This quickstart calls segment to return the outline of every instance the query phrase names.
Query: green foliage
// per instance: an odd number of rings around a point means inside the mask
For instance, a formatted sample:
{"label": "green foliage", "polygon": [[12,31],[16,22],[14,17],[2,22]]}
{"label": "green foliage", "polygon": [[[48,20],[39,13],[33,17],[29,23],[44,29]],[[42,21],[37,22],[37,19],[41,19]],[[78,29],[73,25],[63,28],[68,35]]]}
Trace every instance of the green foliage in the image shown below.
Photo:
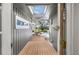
{"label": "green foliage", "polygon": [[47,32],[47,29],[41,28],[37,28],[32,31],[36,32]]}
{"label": "green foliage", "polygon": [[39,23],[40,27],[38,28],[36,28],[32,31],[37,32],[47,32],[48,29],[49,31],[49,28],[43,25],[45,23],[41,21],[39,21]]}

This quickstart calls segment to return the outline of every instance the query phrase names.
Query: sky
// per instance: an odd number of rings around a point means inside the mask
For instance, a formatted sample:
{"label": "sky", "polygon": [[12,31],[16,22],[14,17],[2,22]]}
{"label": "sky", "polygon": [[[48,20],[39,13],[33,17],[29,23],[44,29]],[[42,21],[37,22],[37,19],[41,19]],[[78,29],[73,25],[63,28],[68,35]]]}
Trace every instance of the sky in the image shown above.
{"label": "sky", "polygon": [[45,7],[42,5],[35,5],[33,8],[33,13],[37,14],[41,14],[45,12],[44,11]]}

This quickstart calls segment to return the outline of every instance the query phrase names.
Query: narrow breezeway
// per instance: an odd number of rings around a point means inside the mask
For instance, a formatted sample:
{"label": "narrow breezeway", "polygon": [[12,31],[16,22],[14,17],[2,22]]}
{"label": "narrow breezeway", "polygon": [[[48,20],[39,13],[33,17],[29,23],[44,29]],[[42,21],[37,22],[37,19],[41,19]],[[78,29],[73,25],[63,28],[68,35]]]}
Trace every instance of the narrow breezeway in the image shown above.
{"label": "narrow breezeway", "polygon": [[[0,45],[1,43],[0,48],[0,52],[1,52],[0,54],[4,54],[9,55],[7,54],[14,55],[18,55],[16,54],[23,55],[54,55],[58,53],[59,54],[66,54],[66,41],[67,35],[66,33],[67,29],[69,30],[68,28],[71,28],[71,26],[67,28],[67,23],[66,20],[67,19],[66,16],[66,5],[64,4],[51,3],[47,4],[48,3],[42,4],[32,4],[28,3],[30,4],[24,3],[18,3],[4,4],[4,2],[1,6],[1,10],[2,10],[1,12],[2,16],[1,14],[1,19],[0,21],[2,22],[1,27],[2,25],[1,29],[2,29],[0,33],[0,42],[1,40]],[[37,35],[37,33],[39,33],[42,35]],[[33,35],[34,34],[36,35]]]}
{"label": "narrow breezeway", "polygon": [[32,38],[32,40],[27,43],[24,48],[20,51],[19,55],[57,55],[57,53],[53,46],[52,46],[50,42],[43,37],[38,35],[34,35]]}

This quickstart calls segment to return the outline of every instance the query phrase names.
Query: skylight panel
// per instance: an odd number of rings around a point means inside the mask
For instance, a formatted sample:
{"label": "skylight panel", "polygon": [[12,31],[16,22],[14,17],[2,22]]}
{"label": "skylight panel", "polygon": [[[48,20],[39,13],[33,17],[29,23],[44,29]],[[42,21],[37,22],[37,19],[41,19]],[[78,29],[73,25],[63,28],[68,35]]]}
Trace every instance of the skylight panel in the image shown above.
{"label": "skylight panel", "polygon": [[43,14],[45,9],[45,6],[41,5],[35,5],[33,8],[33,13],[36,14]]}

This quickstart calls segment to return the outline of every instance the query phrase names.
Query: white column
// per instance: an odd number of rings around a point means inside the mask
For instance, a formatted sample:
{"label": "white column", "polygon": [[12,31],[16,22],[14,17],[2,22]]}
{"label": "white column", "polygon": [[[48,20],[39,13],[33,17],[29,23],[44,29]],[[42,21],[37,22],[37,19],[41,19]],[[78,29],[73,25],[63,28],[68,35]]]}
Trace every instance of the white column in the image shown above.
{"label": "white column", "polygon": [[[60,29],[58,31],[58,38],[57,42],[58,54],[60,54]],[[60,3],[58,3],[58,26],[60,27]]]}
{"label": "white column", "polygon": [[11,53],[11,21],[12,19],[11,20],[12,12],[11,14],[12,10],[11,7],[12,9],[12,4],[10,3],[3,3],[2,6],[2,54],[5,55],[10,55]]}

